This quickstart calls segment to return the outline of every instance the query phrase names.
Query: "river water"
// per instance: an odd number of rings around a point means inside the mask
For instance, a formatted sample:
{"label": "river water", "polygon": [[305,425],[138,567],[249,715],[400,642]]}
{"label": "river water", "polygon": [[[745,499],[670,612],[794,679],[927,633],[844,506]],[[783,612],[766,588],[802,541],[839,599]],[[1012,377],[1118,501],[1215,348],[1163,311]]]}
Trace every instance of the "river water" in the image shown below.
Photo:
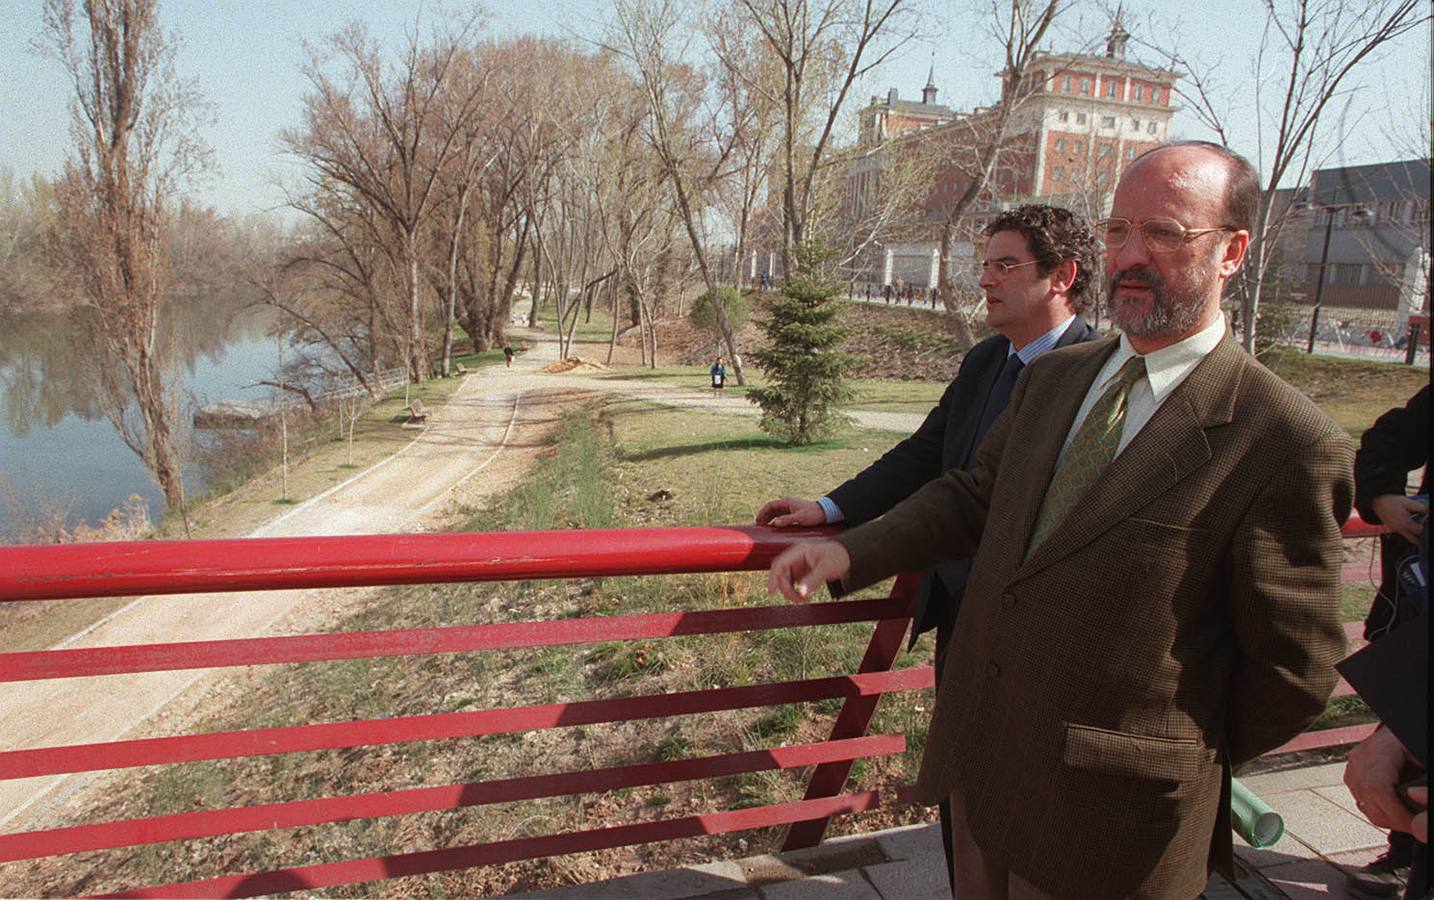
{"label": "river water", "polygon": [[[91,351],[80,329],[63,316],[0,320],[0,542],[27,520],[63,514],[67,526],[82,520],[97,523],[136,494],[148,505],[152,521],[158,521],[165,513],[164,499],[137,455],[124,444],[97,402],[93,369],[85,363]],[[271,315],[265,310],[220,303],[209,308],[189,302],[162,323],[171,339],[173,375],[180,387],[183,411],[178,418],[181,446],[192,449],[198,438],[189,426],[193,408],[226,399],[262,400],[272,392],[256,382],[275,379],[278,352],[275,338],[267,334]],[[186,487],[192,498],[205,492],[204,475],[197,465],[186,466]]]}

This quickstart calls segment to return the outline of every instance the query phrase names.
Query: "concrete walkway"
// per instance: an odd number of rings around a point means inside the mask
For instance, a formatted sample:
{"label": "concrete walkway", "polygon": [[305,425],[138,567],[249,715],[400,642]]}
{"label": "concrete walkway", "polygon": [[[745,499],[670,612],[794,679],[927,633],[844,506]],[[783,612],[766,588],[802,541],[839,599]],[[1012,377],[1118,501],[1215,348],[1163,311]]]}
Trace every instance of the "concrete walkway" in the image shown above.
{"label": "concrete walkway", "polygon": [[[928,900],[948,896],[938,826],[934,823],[833,839],[808,850],[643,873],[585,885],[514,895],[522,900],[675,900],[686,897],[719,900]],[[1202,896],[1208,900],[1304,900],[1308,898],[1348,898],[1342,866],[1360,866],[1373,859],[1384,847],[1385,835],[1362,818],[1342,781],[1343,762],[1244,777],[1241,781],[1285,817],[1286,835],[1272,848],[1257,851],[1236,838],[1236,852],[1243,874],[1233,883],[1216,875]]]}

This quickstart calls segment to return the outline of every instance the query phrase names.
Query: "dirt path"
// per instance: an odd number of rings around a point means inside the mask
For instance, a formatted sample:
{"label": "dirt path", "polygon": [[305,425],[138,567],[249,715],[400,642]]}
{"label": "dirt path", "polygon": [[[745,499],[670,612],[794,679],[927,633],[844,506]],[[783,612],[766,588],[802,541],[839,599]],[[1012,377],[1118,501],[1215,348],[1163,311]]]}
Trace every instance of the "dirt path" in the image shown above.
{"label": "dirt path", "polygon": [[[509,368],[488,368],[472,374],[408,445],[381,462],[289,510],[248,535],[254,537],[391,533],[422,530],[441,520],[449,500],[457,496],[469,503],[511,487],[537,453],[534,438],[549,419],[550,386],[533,373],[556,358],[556,344],[539,343]],[[0,684],[0,750],[108,741],[148,734],[158,725],[168,734],[185,718],[205,686],[221,679],[225,670],[195,670]],[[364,591],[300,591],[296,590],[137,598],[54,646],[89,647],[217,639],[303,631],[332,621],[341,608],[363,602]],[[17,830],[54,823],[58,808],[99,776],[56,776],[0,781],[0,829]]]}
{"label": "dirt path", "polygon": [[[614,393],[678,407],[707,409],[737,415],[757,415],[758,409],[741,397],[715,397],[708,391],[641,382],[540,372],[557,358],[557,344],[550,335],[524,334],[533,346],[509,368],[486,368],[470,376],[408,446],[350,479],[294,507],[248,535],[252,537],[393,533],[422,530],[440,522],[449,501],[457,496],[470,503],[506,489],[516,482],[538,451],[532,438],[554,419],[547,408],[585,393]],[[0,685],[0,751],[96,742],[182,731],[208,691],[222,689],[227,670],[196,670]],[[204,640],[319,630],[365,599],[366,590],[256,592],[137,598],[55,646],[89,647]],[[10,831],[50,826],[63,818],[61,811],[105,776],[78,775],[0,781],[0,828]],[[921,422],[921,415],[860,412],[852,414],[862,426],[909,433]]]}

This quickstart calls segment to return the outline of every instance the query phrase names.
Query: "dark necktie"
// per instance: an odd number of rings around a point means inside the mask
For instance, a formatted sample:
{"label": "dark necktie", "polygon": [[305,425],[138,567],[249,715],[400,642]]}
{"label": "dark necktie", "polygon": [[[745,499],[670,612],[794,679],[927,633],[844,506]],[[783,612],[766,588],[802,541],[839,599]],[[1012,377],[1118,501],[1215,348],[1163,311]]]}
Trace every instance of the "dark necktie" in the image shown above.
{"label": "dark necktie", "polygon": [[1024,365],[1017,354],[1011,353],[1007,357],[993,384],[983,409],[967,458],[968,466],[974,461],[977,449],[992,425],[1008,404],[1015,384]]}

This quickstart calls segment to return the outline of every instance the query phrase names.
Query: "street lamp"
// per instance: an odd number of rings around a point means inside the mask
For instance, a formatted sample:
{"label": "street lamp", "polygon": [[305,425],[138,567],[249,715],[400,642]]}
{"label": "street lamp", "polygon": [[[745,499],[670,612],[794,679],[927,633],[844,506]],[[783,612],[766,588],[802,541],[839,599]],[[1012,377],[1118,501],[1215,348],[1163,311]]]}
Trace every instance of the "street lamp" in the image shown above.
{"label": "street lamp", "polygon": [[1342,209],[1352,209],[1351,215],[1363,219],[1372,218],[1373,212],[1361,203],[1322,204],[1311,201],[1302,201],[1295,204],[1296,210],[1311,210],[1318,209],[1326,211],[1326,223],[1310,326],[1307,345],[1307,353],[1313,353],[1321,310],[1323,292],[1326,281],[1327,260],[1335,212]]}

